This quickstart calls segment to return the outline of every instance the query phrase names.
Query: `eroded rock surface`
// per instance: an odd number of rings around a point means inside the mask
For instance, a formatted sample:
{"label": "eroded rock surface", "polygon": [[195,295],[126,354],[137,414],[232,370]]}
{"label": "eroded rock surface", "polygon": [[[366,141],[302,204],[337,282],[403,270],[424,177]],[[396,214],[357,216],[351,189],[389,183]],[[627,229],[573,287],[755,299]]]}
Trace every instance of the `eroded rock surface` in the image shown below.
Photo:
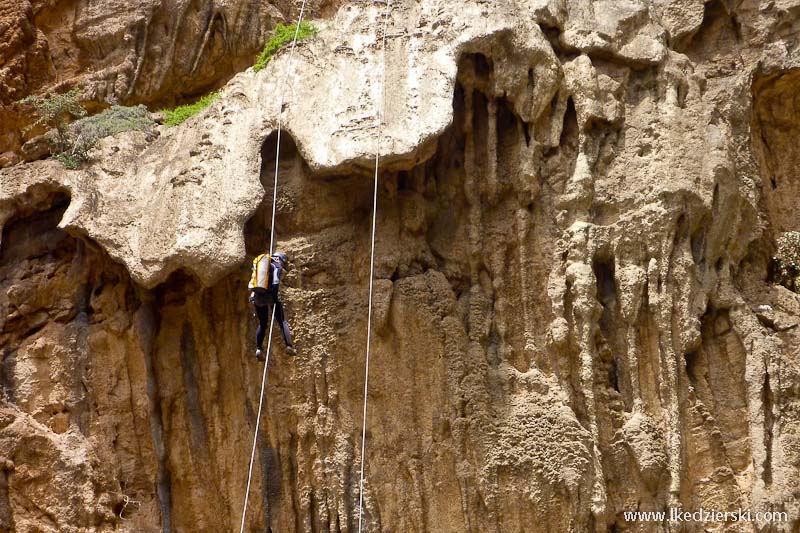
{"label": "eroded rock surface", "polygon": [[[800,392],[800,296],[769,282],[770,257],[779,232],[800,230],[792,199],[797,189],[799,3],[738,2],[439,1],[393,2],[385,55],[380,50],[381,4],[348,2],[300,48],[285,86],[289,55],[282,53],[264,71],[239,73],[224,89],[223,98],[198,117],[150,142],[138,133],[105,140],[86,170],[65,172],[55,161],[22,165],[0,172],[2,358],[0,521],[6,529],[226,531],[239,525],[262,368],[252,358],[254,325],[245,292],[249,258],[263,250],[269,235],[279,93],[286,88],[278,190],[277,245],[292,258],[283,293],[300,354],[293,359],[274,349],[248,524],[252,531],[352,531],[356,528],[374,151],[381,155],[365,503],[367,531],[651,531],[655,525],[625,522],[622,511],[668,508],[786,512],[785,523],[707,525],[716,529],[794,531],[800,522]],[[73,489],[68,504],[53,486],[65,482]],[[376,116],[382,102],[386,110],[378,140]]]}
{"label": "eroded rock surface", "polygon": [[[0,4],[0,110],[3,118],[0,128],[0,153],[18,153],[23,143],[41,133],[41,129],[33,128],[30,110],[14,103],[28,95],[68,87],[79,87],[87,106],[93,109],[115,103],[169,107],[209,92],[252,64],[277,23],[296,18],[299,7],[289,0],[228,2],[220,0],[150,0],[133,2],[124,0],[69,0],[56,2],[43,0],[3,0]],[[306,15],[327,16],[340,4],[341,0],[314,0],[308,2]],[[0,166],[7,166],[11,161],[0,159]]]}

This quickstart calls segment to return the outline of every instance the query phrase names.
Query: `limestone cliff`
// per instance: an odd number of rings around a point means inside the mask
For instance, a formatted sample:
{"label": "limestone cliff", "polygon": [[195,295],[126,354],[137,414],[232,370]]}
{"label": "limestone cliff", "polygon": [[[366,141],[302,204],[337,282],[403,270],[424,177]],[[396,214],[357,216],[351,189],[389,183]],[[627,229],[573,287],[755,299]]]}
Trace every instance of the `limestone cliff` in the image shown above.
{"label": "limestone cliff", "polygon": [[[796,531],[800,523],[800,296],[770,282],[770,261],[778,233],[799,229],[800,19],[799,1],[394,0],[388,22],[386,53],[380,48],[383,2],[345,2],[298,51],[285,87],[288,54],[279,54],[264,71],[236,74],[208,111],[150,141],[138,132],[104,140],[85,170],[67,171],[47,160],[0,170],[0,329],[2,404],[0,411],[0,529],[19,531],[230,531],[239,525],[262,368],[252,356],[255,323],[245,297],[250,258],[264,250],[269,233],[279,93],[285,94],[276,227],[277,244],[292,260],[283,291],[299,352],[295,359],[274,350],[248,521],[248,531],[354,531],[356,527],[374,151],[381,152],[373,348],[367,430],[365,517],[367,531]],[[671,508],[786,512],[787,522],[683,524],[626,522],[623,511]],[[373,124],[380,105],[386,112],[380,139]]]}
{"label": "limestone cliff", "polygon": [[[41,133],[42,129],[32,127],[31,112],[16,102],[29,94],[39,94],[65,87],[80,87],[84,100],[94,109],[116,103],[129,105],[139,103],[167,106],[199,96],[221,85],[235,73],[250,66],[275,24],[297,15],[291,0],[246,0],[233,2],[222,0],[0,0],[0,7],[0,144],[0,168],[22,159],[38,158],[34,144],[23,150],[23,144]],[[317,16],[327,16],[342,0],[314,0],[308,2],[308,11]]]}

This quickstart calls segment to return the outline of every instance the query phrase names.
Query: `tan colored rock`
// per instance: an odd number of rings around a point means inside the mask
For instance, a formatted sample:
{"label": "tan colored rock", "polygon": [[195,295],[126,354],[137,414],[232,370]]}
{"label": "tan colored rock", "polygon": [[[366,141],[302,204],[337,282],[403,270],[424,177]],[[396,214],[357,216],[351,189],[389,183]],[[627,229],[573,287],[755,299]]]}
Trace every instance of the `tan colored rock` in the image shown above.
{"label": "tan colored rock", "polygon": [[[796,187],[796,27],[790,3],[708,7],[698,27],[694,5],[621,2],[396,2],[388,25],[385,85],[377,35],[383,4],[349,3],[297,50],[284,104],[275,245],[292,259],[282,292],[299,353],[289,358],[275,335],[248,517],[249,530],[313,531],[356,530],[374,154],[381,156],[363,518],[369,531],[642,531],[679,526],[626,523],[623,512],[669,509],[786,511],[788,520],[758,527],[792,532],[798,525],[800,334],[800,296],[768,282],[772,242],[780,231],[798,230],[790,200]],[[0,519],[19,530],[231,530],[240,520],[262,370],[252,357],[255,326],[245,298],[249,258],[265,249],[270,229],[277,107],[289,55],[283,52],[262,73],[239,73],[207,111],[152,141],[137,132],[105,140],[83,171],[64,171],[56,161],[42,161],[0,170],[0,345],[3,404],[0,410]],[[377,102],[386,106],[382,136],[376,143]],[[74,489],[68,506],[53,487],[62,483]],[[733,531],[751,531],[753,524],[726,524]]]}
{"label": "tan colored rock", "polygon": [[[295,20],[300,7],[287,0],[231,2],[208,0],[197,2],[182,0],[130,2],[123,0],[52,2],[41,0],[5,0],[0,7],[0,30],[2,34],[0,49],[0,109],[4,117],[0,129],[0,152],[17,150],[36,133],[30,127],[34,120],[30,109],[15,103],[30,94],[41,94],[66,87],[79,87],[86,105],[92,112],[116,103],[127,105],[143,103],[156,108],[171,107],[216,89],[236,73],[251,66],[277,23]],[[341,0],[315,0],[308,3],[306,16],[326,17],[340,4]]]}
{"label": "tan colored rock", "polygon": [[0,168],[4,168],[10,166],[12,166],[18,163],[20,159],[14,152],[6,152],[1,154],[0,155]]}
{"label": "tan colored rock", "polygon": [[659,19],[665,30],[667,30],[669,40],[673,43],[680,43],[690,38],[696,33],[703,21],[705,3],[704,0],[658,0],[653,3],[653,8],[658,15]]}

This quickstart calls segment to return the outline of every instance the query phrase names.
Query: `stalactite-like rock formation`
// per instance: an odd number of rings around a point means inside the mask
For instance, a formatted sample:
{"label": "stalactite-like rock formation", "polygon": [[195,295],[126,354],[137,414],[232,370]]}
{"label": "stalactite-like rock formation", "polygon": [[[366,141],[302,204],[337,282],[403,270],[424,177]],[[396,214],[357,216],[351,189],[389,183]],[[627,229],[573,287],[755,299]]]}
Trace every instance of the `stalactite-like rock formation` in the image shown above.
{"label": "stalactite-like rock formation", "polygon": [[[784,511],[788,521],[757,525],[764,530],[794,531],[800,519],[796,482],[800,473],[800,296],[771,282],[769,266],[777,234],[800,230],[793,193],[798,191],[798,7],[789,1],[760,6],[753,2],[443,2],[394,2],[384,57],[375,30],[384,4],[348,3],[299,51],[286,94],[276,229],[278,247],[292,258],[283,293],[299,352],[294,359],[274,349],[248,523],[252,531],[353,531],[356,524],[372,185],[369,172],[376,147],[382,154],[377,223],[375,324],[367,434],[365,520],[369,531],[650,531],[658,525],[626,522],[623,511],[660,509]],[[207,112],[149,142],[142,134],[125,134],[103,142],[87,169],[67,172],[50,160],[0,171],[0,317],[0,454],[0,525],[8,530],[224,531],[239,524],[262,368],[252,356],[254,323],[246,298],[249,258],[263,251],[269,234],[278,101],[288,57],[280,54],[265,71],[239,73]],[[383,97],[386,111],[383,139],[375,140],[374,116]],[[387,84],[377,74],[385,58]],[[749,532],[753,523],[727,526]]]}

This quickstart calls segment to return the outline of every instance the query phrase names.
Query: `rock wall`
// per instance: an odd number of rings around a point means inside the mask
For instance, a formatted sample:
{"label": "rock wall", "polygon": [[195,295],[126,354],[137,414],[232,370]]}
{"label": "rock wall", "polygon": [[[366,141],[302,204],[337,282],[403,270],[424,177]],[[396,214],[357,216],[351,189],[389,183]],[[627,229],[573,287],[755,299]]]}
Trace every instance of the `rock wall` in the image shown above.
{"label": "rock wall", "polygon": [[[384,56],[377,33],[384,4],[345,4],[299,52],[288,82],[279,172],[277,244],[292,260],[282,291],[299,350],[295,359],[285,354],[276,335],[247,529],[254,531],[356,531],[374,149],[382,153],[377,222],[376,289],[367,432],[365,515],[366,531],[671,531],[685,526],[625,522],[623,511],[674,508],[787,512],[787,522],[704,525],[712,530],[796,531],[800,521],[797,481],[800,467],[800,296],[770,282],[770,259],[778,233],[799,229],[793,192],[798,190],[796,143],[800,127],[798,31],[800,3],[460,1],[393,2]],[[239,525],[262,368],[252,356],[255,324],[244,293],[250,259],[267,245],[275,169],[277,100],[289,61],[283,53],[264,72],[237,74],[209,111],[149,143],[141,133],[105,140],[87,169],[67,172],[51,160],[0,171],[0,286],[2,366],[0,529],[24,531],[227,531]],[[381,101],[386,109],[382,138],[376,143],[375,115]]]}
{"label": "rock wall", "polygon": [[[163,108],[195,98],[219,87],[237,72],[252,66],[275,24],[296,18],[299,7],[289,0],[229,2],[212,0],[181,0],[130,2],[119,0],[90,1],[86,0],[4,0],[0,5],[0,110],[3,116],[0,133],[0,168],[30,156],[38,158],[31,149],[21,150],[23,144],[44,131],[32,126],[31,111],[16,103],[27,95],[79,86],[87,106],[93,111],[115,103],[130,105],[141,103]],[[341,1],[315,0],[308,2],[306,15],[327,17]]]}

